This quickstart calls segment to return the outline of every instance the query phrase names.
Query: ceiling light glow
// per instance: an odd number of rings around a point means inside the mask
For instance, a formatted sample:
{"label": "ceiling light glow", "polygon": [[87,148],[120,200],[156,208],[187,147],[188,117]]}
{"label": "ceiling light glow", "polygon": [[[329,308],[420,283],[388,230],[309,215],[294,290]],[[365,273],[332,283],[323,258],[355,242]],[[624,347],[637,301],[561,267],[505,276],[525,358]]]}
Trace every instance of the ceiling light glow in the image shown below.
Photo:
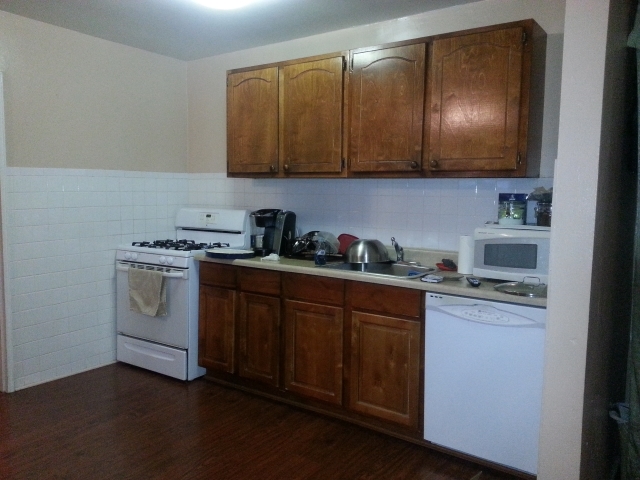
{"label": "ceiling light glow", "polygon": [[253,3],[255,3],[259,0],[193,0],[197,3],[203,6],[214,9],[227,10],[238,9]]}

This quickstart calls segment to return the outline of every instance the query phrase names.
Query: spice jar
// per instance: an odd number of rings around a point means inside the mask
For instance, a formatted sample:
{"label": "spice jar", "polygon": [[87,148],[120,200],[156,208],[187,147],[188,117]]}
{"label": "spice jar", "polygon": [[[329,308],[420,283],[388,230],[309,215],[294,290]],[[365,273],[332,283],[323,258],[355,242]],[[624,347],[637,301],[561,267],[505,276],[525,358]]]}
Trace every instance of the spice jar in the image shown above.
{"label": "spice jar", "polygon": [[536,221],[537,226],[551,226],[552,204],[548,203],[538,202],[537,206],[535,207]]}

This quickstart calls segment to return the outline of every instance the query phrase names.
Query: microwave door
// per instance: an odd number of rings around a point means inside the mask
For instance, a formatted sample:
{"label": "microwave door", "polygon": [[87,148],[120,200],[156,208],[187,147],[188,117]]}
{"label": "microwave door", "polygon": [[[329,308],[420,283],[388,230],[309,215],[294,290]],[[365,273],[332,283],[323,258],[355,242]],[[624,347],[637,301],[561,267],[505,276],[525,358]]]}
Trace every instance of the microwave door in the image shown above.
{"label": "microwave door", "polygon": [[474,256],[474,275],[486,278],[513,281],[523,281],[524,277],[537,277],[541,283],[547,283],[548,273],[548,240],[520,238],[500,238],[498,239],[476,240]]}

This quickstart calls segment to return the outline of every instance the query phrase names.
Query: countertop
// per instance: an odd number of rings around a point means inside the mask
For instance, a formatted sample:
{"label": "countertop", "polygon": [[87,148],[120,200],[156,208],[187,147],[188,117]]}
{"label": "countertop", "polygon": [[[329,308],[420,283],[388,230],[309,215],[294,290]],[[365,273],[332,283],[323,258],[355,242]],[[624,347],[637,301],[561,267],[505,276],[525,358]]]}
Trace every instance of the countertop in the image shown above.
{"label": "countertop", "polygon": [[[546,307],[546,298],[532,298],[507,294],[497,291],[492,287],[504,281],[481,279],[482,283],[479,287],[472,287],[466,280],[464,276],[460,279],[449,279],[439,283],[430,283],[415,279],[398,278],[374,275],[365,273],[329,269],[316,266],[312,260],[285,258],[281,257],[279,261],[269,261],[256,257],[248,259],[227,260],[207,257],[205,253],[199,253],[194,256],[195,261],[228,264],[237,266],[329,277],[409,288],[436,293],[448,294],[480,299],[541,307]],[[419,257],[428,261],[420,261],[424,265],[433,265],[445,256],[452,259],[456,256],[454,252],[434,252],[413,250],[411,259]],[[436,261],[430,262],[434,257]]]}

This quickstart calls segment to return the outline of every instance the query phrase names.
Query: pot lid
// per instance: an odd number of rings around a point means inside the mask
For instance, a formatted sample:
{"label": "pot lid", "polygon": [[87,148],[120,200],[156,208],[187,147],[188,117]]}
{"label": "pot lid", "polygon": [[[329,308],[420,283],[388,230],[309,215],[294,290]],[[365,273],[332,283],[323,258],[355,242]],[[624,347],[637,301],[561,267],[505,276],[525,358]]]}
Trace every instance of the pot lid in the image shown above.
{"label": "pot lid", "polygon": [[503,293],[520,296],[524,296],[532,298],[547,298],[547,285],[541,283],[537,284],[521,282],[509,282],[500,284],[494,286],[494,289]]}

